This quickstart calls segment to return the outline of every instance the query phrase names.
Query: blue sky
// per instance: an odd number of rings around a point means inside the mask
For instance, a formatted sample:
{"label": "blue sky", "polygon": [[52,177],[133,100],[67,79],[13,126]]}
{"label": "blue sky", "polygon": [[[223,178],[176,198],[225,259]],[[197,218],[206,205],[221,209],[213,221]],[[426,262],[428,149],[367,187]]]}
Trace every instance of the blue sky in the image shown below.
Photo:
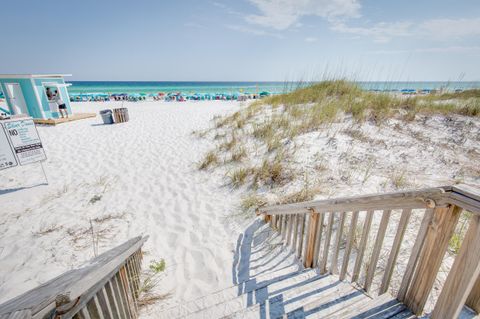
{"label": "blue sky", "polygon": [[72,80],[143,80],[176,81],[243,80],[248,81],[317,79],[327,76],[345,76],[361,80],[480,80],[480,2],[476,0],[375,1],[371,0],[207,0],[203,1],[185,0],[167,1],[149,0],[83,1],[31,0],[15,0],[2,3],[3,44],[0,53],[0,73],[44,73],[56,72],[73,74]]}

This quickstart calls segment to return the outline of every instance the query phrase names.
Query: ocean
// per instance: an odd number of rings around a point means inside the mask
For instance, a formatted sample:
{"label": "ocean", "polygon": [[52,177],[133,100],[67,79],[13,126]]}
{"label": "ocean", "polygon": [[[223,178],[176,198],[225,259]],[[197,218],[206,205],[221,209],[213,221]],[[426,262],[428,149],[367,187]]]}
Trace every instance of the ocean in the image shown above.
{"label": "ocean", "polygon": [[[72,93],[144,93],[149,94],[163,92],[167,93],[172,92],[180,92],[185,94],[202,93],[258,93],[266,91],[270,93],[285,93],[307,84],[298,82],[165,82],[161,81],[157,82],[133,81],[70,81],[71,85],[68,90]],[[391,91],[393,90],[412,89],[416,90],[445,88],[449,90],[480,88],[480,81],[470,82],[453,82],[356,82],[363,88],[369,90]]]}

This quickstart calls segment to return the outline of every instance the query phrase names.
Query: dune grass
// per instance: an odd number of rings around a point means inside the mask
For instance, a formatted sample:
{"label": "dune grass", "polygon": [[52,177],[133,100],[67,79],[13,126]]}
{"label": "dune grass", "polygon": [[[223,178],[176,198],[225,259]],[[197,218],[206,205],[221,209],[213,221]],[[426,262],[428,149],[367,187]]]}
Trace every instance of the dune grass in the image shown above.
{"label": "dune grass", "polygon": [[[215,118],[211,131],[216,147],[206,155],[198,168],[203,169],[224,165],[230,167],[226,176],[229,180],[228,184],[235,188],[245,186],[255,193],[259,189],[270,192],[282,187],[299,176],[289,159],[296,149],[297,138],[304,134],[320,131],[335,123],[350,118],[354,126],[339,133],[348,135],[353,139],[369,145],[374,141],[359,128],[362,123],[367,122],[377,125],[384,125],[385,121],[392,118],[405,121],[413,121],[435,115],[461,115],[473,117],[480,116],[480,90],[475,90],[453,93],[422,95],[417,96],[363,91],[355,82],[344,80],[333,80],[300,87],[296,90],[285,94],[275,95],[258,100],[227,116]],[[408,184],[404,172],[393,172],[388,178],[391,186],[397,189],[405,188]],[[282,202],[294,202],[313,198],[313,192],[301,190],[287,195]],[[361,174],[362,183],[366,182],[372,174],[372,161]],[[325,170],[323,162],[319,162],[319,170]],[[247,202],[253,203],[252,197]],[[223,162],[218,159],[225,158]]]}

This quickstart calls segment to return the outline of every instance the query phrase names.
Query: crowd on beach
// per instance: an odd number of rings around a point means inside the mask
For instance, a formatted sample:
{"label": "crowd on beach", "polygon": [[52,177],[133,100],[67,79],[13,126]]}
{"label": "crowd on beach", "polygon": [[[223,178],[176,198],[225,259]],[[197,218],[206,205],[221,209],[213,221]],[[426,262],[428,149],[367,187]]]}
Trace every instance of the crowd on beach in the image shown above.
{"label": "crowd on beach", "polygon": [[211,100],[234,101],[244,101],[252,99],[257,99],[272,95],[273,93],[264,91],[259,93],[197,93],[187,94],[180,92],[174,92],[166,93],[162,92],[150,94],[142,93],[115,93],[111,94],[107,93],[70,93],[70,101],[74,102],[103,101],[148,101],[146,100],[155,101],[192,101]]}

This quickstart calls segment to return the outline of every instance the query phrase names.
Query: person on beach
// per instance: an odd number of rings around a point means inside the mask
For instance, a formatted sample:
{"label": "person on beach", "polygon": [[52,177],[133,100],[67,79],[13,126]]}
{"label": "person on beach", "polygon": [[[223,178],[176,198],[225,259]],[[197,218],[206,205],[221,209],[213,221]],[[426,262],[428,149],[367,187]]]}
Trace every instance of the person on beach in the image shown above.
{"label": "person on beach", "polygon": [[50,88],[48,86],[46,89],[46,94],[49,101],[53,100],[53,95]]}
{"label": "person on beach", "polygon": [[[59,112],[62,118],[66,117],[67,119],[68,117],[68,115],[66,106],[64,102],[61,98],[59,92],[58,94],[58,90],[55,90],[55,101],[58,106],[59,110]],[[65,112],[65,116],[64,114]]]}

